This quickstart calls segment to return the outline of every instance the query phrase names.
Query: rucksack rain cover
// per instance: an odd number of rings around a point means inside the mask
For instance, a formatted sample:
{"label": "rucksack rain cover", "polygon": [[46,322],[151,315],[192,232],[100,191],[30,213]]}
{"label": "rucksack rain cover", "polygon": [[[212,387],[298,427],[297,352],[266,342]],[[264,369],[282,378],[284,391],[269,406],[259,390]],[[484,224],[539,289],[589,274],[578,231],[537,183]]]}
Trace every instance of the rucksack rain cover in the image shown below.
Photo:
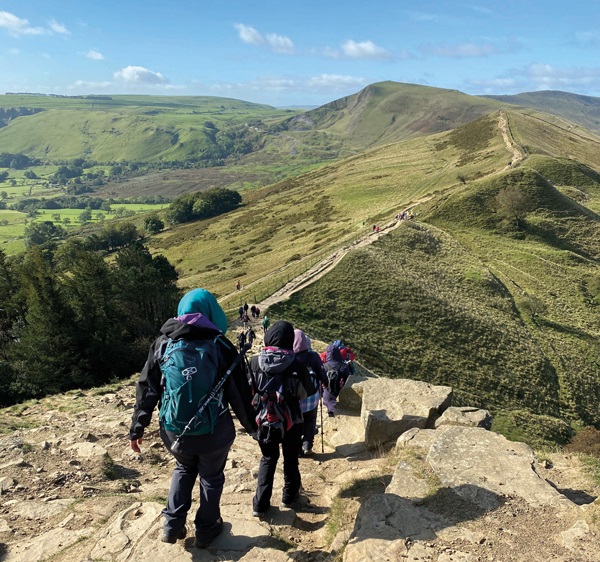
{"label": "rucksack rain cover", "polygon": [[[194,340],[179,339],[168,341],[159,364],[163,377],[163,385],[164,389],[159,414],[159,419],[164,428],[173,432],[179,434],[196,414],[199,408],[210,392],[219,374],[219,355],[215,341],[209,340]],[[224,409],[221,393],[210,402],[194,425],[186,434],[197,435],[213,433],[217,418]]]}

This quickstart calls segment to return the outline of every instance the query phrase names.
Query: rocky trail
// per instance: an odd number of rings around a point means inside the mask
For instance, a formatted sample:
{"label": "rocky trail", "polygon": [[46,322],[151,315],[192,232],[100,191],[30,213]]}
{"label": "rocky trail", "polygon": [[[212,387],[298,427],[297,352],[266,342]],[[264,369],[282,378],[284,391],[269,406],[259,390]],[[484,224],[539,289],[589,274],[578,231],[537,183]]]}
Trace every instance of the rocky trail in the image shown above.
{"label": "rocky trail", "polygon": [[482,410],[451,408],[451,389],[413,381],[354,377],[340,397],[339,416],[323,419],[323,454],[320,435],[315,438],[315,455],[300,460],[304,491],[292,510],[278,508],[282,483],[281,467],[276,474],[273,506],[264,519],[253,518],[251,504],[260,453],[255,442],[240,429],[227,463],[222,509],[226,529],[205,551],[193,547],[193,536],[173,545],[160,542],[161,512],[168,490],[173,461],[159,439],[155,420],[147,431],[140,456],[129,449],[127,434],[134,402],[135,378],[118,385],[85,392],[75,391],[0,411],[0,426],[18,428],[0,437],[0,560],[9,562],[62,561],[290,561],[428,560],[435,561],[525,560],[598,561],[598,490],[583,472],[576,458],[557,453],[539,463],[529,448],[477,426],[488,418]]}

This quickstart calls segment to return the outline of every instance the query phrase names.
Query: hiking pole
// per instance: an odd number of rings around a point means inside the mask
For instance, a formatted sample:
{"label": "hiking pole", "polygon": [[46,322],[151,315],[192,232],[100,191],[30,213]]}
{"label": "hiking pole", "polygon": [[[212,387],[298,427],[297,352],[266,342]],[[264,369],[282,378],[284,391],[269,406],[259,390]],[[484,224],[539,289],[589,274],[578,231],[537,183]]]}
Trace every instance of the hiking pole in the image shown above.
{"label": "hiking pole", "polygon": [[321,391],[320,394],[320,414],[321,436],[321,452],[324,453],[324,440],[323,419],[323,395]]}
{"label": "hiking pole", "polygon": [[242,360],[244,358],[245,354],[252,346],[246,343],[242,347],[240,351],[231,365],[225,373],[213,387],[206,399],[200,406],[196,413],[187,424],[180,435],[176,438],[171,447],[171,449],[177,446],[180,440],[184,435],[188,431],[193,427],[198,418],[211,401],[217,397],[226,381],[229,376],[235,368]]}

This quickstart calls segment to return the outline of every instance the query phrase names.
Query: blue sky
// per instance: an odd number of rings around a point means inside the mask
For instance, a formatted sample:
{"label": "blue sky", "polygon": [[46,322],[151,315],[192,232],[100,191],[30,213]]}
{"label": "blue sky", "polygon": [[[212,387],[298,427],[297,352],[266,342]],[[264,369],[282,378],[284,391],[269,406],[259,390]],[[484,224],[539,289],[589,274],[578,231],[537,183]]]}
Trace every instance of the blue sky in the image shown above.
{"label": "blue sky", "polygon": [[471,94],[504,94],[553,89],[600,97],[600,0],[490,1],[369,0],[238,1],[220,0],[0,0],[0,91],[53,93],[71,95],[95,93],[119,94],[214,95],[279,106],[320,105],[356,92],[371,83],[388,80],[455,89]]}

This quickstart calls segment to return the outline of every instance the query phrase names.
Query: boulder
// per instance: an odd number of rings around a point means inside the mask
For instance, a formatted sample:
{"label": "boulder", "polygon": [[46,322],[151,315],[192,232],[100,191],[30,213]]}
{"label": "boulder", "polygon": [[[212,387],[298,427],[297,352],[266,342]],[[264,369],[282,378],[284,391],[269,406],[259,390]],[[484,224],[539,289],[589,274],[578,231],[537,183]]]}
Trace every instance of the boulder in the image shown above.
{"label": "boulder", "polygon": [[347,380],[345,384],[342,388],[338,397],[338,406],[351,412],[360,412],[362,407],[363,387],[363,383],[369,379],[368,377],[355,375],[351,375]]}
{"label": "boulder", "polygon": [[465,499],[486,510],[496,509],[499,505],[499,496],[519,496],[533,506],[550,505],[570,507],[574,504],[538,475],[535,469],[535,455],[529,446],[523,443],[513,442],[496,433],[480,428],[451,427],[442,433],[432,444],[427,455],[427,461],[444,486],[448,486]]}
{"label": "boulder", "polygon": [[492,417],[487,410],[470,407],[449,407],[435,422],[435,429],[446,425],[455,426],[480,427],[487,429],[491,429]]}
{"label": "boulder", "polygon": [[[428,541],[435,540],[437,531],[451,524],[445,520],[422,506],[417,506],[409,500],[393,494],[378,494],[369,498],[361,508],[357,516],[353,535],[346,547],[343,560],[347,562],[355,562],[373,560],[396,560],[407,559],[410,546],[415,540]],[[431,556],[436,552],[432,549],[428,554]],[[427,545],[423,544],[419,547],[427,549]],[[434,558],[422,558],[425,560]]]}
{"label": "boulder", "polygon": [[379,378],[365,381],[361,383],[363,395],[361,415],[362,421],[365,428],[365,443],[370,448],[375,447],[380,444],[395,439],[404,432],[415,427],[420,428],[431,427],[434,421],[444,410],[450,406],[452,397],[452,388],[444,386],[435,386],[425,382],[405,379],[397,379]]}

